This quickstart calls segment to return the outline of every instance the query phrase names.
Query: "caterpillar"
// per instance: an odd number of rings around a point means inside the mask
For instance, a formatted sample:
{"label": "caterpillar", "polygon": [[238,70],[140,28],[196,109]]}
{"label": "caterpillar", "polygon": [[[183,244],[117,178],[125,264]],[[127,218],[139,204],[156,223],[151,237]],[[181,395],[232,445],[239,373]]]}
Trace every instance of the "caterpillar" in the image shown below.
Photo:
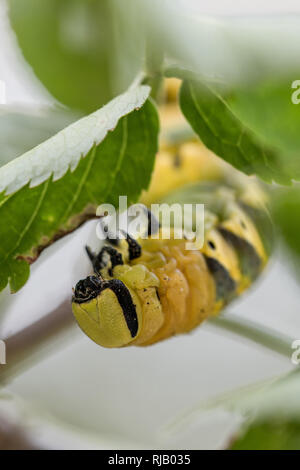
{"label": "caterpillar", "polygon": [[97,254],[87,247],[87,253],[91,261],[94,273],[76,284],[72,299],[72,310],[81,329],[96,343],[105,347],[144,346],[153,344],[177,334],[189,332],[211,316],[216,315],[229,303],[249,288],[265,267],[272,247],[273,231],[267,209],[267,196],[257,181],[244,176],[210,152],[191,132],[178,108],[176,99],[180,84],[178,79],[168,79],[166,83],[166,103],[160,106],[159,111],[163,126],[160,139],[160,148],[149,189],[142,194],[140,201],[147,206],[154,202],[179,203],[201,203],[205,205],[205,234],[203,247],[198,250],[186,250],[185,240],[175,239],[176,226],[171,233],[171,238],[166,240],[161,237],[161,228],[149,212],[149,232],[158,231],[158,238],[153,236],[136,240],[127,233],[123,239],[110,239]]}
{"label": "caterpillar", "polygon": [[[203,154],[203,145],[191,140],[190,152],[170,149],[173,158],[158,157],[155,171],[158,178],[167,178],[167,189],[157,192],[157,183],[141,199],[148,202],[154,199],[166,202],[196,202],[205,204],[205,238],[203,247],[198,250],[186,250],[185,240],[176,239],[173,230],[170,240],[152,237],[136,240],[127,233],[124,239],[110,240],[96,254],[88,247],[87,252],[92,264],[94,273],[76,284],[72,300],[72,310],[81,329],[96,343],[105,347],[144,346],[153,344],[177,334],[189,332],[211,316],[218,314],[225,306],[249,287],[262,271],[267,262],[270,249],[271,227],[265,207],[265,196],[256,182],[250,182],[232,169],[221,165],[221,170],[209,156],[205,173],[206,181],[194,177],[196,166],[190,167],[197,153]],[[184,176],[181,185],[178,173]],[[158,233],[162,229],[157,225]]]}

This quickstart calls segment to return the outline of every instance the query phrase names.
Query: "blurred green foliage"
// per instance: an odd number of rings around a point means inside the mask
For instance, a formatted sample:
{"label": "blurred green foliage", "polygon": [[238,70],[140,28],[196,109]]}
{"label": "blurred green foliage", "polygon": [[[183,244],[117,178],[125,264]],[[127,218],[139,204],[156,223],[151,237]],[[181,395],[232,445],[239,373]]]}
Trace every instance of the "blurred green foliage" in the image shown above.
{"label": "blurred green foliage", "polygon": [[230,449],[235,450],[300,450],[300,422],[296,420],[278,420],[274,419],[270,419],[262,422],[257,422],[251,425],[247,430],[244,435],[242,435],[234,441]]}
{"label": "blurred green foliage", "polygon": [[78,118],[78,115],[62,108],[54,107],[44,107],[39,109],[25,108],[20,109],[7,106],[0,107],[0,146],[1,150],[0,157],[0,166],[21,155],[52,136]]}
{"label": "blurred green foliage", "polygon": [[284,173],[288,174],[293,180],[300,180],[300,104],[295,104],[292,100],[292,96],[295,91],[292,87],[293,80],[296,76],[278,77],[280,78],[264,80],[241,87],[236,87],[227,100],[232,110],[239,119],[250,129],[257,135],[262,144],[273,148],[280,156]]}
{"label": "blurred green foliage", "polygon": [[[207,147],[239,170],[249,175],[255,174],[270,183],[274,181],[283,184],[290,184],[291,180],[300,178],[300,159],[295,150],[298,142],[300,146],[300,136],[294,130],[297,124],[300,128],[300,110],[296,114],[287,92],[285,97],[289,105],[285,105],[284,97],[279,96],[277,106],[281,111],[280,119],[293,122],[292,131],[288,124],[285,125],[294,138],[293,143],[283,129],[281,138],[276,139],[278,123],[278,116],[275,120],[275,125],[269,122],[263,126],[264,121],[268,121],[268,115],[273,115],[273,106],[271,98],[263,104],[252,95],[243,94],[241,101],[246,109],[249,100],[249,117],[246,111],[238,115],[235,109],[239,103],[239,91],[229,91],[219,84],[206,82],[200,79],[189,78],[183,82],[180,95],[180,103],[182,111],[194,130]],[[250,118],[254,114],[260,114],[260,108],[264,108],[265,117],[257,119],[259,132],[255,130],[252,122],[256,122],[256,116]],[[231,104],[235,102],[235,107]]]}
{"label": "blurred green foliage", "polygon": [[9,0],[9,12],[12,25],[25,58],[29,63],[37,76],[55,98],[69,107],[86,112],[94,111],[125,89],[133,79],[141,67],[144,48],[144,44],[140,37],[136,15],[135,0],[126,0],[126,17],[124,13],[124,3],[120,0]]}

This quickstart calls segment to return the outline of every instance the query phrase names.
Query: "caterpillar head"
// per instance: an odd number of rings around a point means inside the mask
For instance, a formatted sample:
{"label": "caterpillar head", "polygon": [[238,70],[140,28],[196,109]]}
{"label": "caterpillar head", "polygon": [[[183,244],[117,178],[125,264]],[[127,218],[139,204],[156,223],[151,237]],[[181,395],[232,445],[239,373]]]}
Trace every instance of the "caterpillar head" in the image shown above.
{"label": "caterpillar head", "polygon": [[105,347],[119,347],[127,345],[134,340],[138,333],[141,314],[141,309],[139,301],[135,293],[129,288],[120,279],[113,279],[105,280],[98,276],[89,276],[85,279],[79,281],[76,285],[72,301],[72,307],[73,313],[80,327],[94,342]]}

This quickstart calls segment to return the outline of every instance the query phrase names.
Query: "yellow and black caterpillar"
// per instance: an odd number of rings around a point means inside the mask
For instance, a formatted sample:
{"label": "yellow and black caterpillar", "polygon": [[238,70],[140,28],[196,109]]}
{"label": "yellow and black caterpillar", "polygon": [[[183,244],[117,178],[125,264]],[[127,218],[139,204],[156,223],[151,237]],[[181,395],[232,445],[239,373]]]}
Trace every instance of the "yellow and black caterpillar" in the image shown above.
{"label": "yellow and black caterpillar", "polygon": [[[147,346],[174,335],[190,331],[207,318],[218,313],[225,305],[249,287],[265,266],[268,257],[269,227],[268,217],[264,207],[264,196],[257,184],[241,177],[233,170],[218,164],[210,156],[203,167],[203,146],[198,142],[190,141],[189,146],[165,149],[158,158],[155,171],[157,176],[148,193],[143,195],[142,201],[148,203],[154,199],[167,202],[193,202],[205,204],[205,241],[202,249],[190,251],[185,250],[185,240],[174,239],[168,240],[151,238],[135,240],[131,237],[108,244],[96,255],[87,249],[95,274],[78,282],[75,288],[72,303],[73,312],[80,327],[95,342],[105,347],[121,347],[129,345]],[[200,160],[206,180],[201,182],[201,168],[197,168]],[[159,180],[165,182],[163,190],[155,183]]]}

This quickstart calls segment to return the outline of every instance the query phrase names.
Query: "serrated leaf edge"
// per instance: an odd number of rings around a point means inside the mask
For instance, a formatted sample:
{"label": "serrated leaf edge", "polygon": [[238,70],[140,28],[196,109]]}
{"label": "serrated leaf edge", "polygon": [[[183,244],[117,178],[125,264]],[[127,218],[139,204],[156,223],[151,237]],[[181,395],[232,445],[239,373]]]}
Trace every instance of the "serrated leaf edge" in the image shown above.
{"label": "serrated leaf edge", "polygon": [[69,169],[74,172],[80,160],[85,157],[93,146],[101,143],[109,132],[115,128],[120,118],[141,107],[149,96],[151,88],[146,85],[138,85],[134,84],[124,93],[116,97],[100,109],[68,126],[55,135],[19,157],[0,168],[0,193],[12,194],[30,182],[30,187],[38,186],[52,176],[54,181],[60,179]]}

